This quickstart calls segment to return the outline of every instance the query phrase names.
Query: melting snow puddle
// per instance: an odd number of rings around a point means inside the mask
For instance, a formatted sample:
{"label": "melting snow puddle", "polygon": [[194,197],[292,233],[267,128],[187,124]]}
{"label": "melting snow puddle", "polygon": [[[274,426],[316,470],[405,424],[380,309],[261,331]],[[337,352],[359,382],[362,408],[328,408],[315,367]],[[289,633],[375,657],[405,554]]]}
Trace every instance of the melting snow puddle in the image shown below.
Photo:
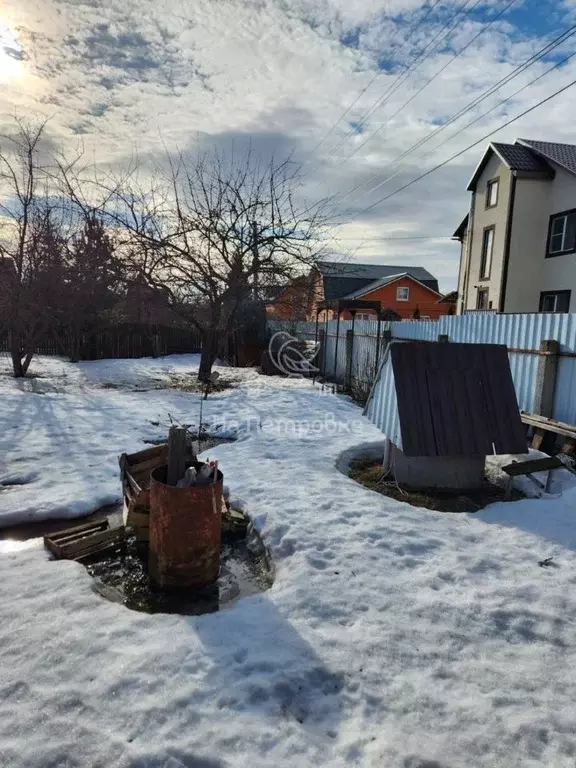
{"label": "melting snow puddle", "polygon": [[123,604],[131,610],[149,613],[162,613],[188,615],[196,615],[215,612],[230,607],[244,597],[262,592],[270,588],[273,582],[273,570],[263,544],[257,533],[251,531],[245,539],[224,534],[222,542],[220,576],[214,584],[202,589],[163,590],[152,584],[147,572],[147,553],[139,548],[134,537],[129,537],[124,551],[85,565],[88,572],[95,580],[94,589],[106,599]]}

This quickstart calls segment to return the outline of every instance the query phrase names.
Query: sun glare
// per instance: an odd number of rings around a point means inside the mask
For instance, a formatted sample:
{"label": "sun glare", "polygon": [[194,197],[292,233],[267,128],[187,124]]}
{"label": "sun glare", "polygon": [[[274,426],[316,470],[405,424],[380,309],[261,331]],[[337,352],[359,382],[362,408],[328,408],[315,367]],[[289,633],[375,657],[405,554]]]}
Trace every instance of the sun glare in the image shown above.
{"label": "sun glare", "polygon": [[6,83],[11,81],[22,75],[24,70],[23,61],[23,50],[15,35],[5,22],[0,19],[0,83]]}

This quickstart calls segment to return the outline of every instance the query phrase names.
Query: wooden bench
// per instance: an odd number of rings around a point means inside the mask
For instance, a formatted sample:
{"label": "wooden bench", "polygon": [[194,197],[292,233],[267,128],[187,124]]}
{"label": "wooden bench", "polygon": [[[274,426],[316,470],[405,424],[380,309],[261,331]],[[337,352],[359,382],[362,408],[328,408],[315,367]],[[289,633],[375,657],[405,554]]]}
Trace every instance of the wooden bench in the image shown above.
{"label": "wooden bench", "polygon": [[[557,457],[549,457],[539,459],[517,462],[502,467],[502,469],[509,477],[506,490],[506,498],[510,498],[513,485],[513,478],[519,476],[526,476],[547,493],[549,493],[552,472],[557,469],[565,468],[563,463]],[[546,483],[543,483],[532,475],[533,473],[548,471]]]}

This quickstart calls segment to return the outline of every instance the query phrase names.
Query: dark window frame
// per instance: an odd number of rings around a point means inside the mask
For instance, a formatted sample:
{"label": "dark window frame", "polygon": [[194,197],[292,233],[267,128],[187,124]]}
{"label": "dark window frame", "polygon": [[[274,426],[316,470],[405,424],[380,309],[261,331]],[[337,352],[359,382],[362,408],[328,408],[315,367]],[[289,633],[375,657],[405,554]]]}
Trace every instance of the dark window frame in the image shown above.
{"label": "dark window frame", "polygon": [[[476,305],[476,309],[481,311],[489,309],[489,287],[477,287]],[[486,299],[486,306],[484,307],[479,306],[480,304],[480,294],[485,295]]]}
{"label": "dark window frame", "polygon": [[552,235],[553,222],[560,217],[565,217],[571,214],[576,214],[576,208],[573,208],[550,215],[549,222],[545,258],[554,258],[560,256],[576,253],[576,239],[573,247],[569,249],[551,253],[550,250]]}
{"label": "dark window frame", "polygon": [[[562,314],[569,313],[570,311],[571,293],[573,292],[570,290],[557,290],[555,291],[544,291],[540,293],[539,308],[539,312],[545,312],[545,311]],[[563,310],[543,310],[544,299],[551,296],[560,296],[567,297],[568,300],[567,305],[567,309]]]}
{"label": "dark window frame", "polygon": [[[494,224],[484,228],[482,237],[481,246],[479,276],[479,280],[490,280],[494,253],[495,232],[496,228]],[[485,257],[485,246],[487,234],[488,231],[492,231],[492,240],[488,274],[485,274],[485,270],[487,261]]]}
{"label": "dark window frame", "polygon": [[[500,177],[495,177],[488,180],[486,185],[485,202],[485,210],[496,208],[498,205],[499,200],[500,182]],[[490,193],[491,189],[494,184],[497,184],[496,202],[490,205]]]}

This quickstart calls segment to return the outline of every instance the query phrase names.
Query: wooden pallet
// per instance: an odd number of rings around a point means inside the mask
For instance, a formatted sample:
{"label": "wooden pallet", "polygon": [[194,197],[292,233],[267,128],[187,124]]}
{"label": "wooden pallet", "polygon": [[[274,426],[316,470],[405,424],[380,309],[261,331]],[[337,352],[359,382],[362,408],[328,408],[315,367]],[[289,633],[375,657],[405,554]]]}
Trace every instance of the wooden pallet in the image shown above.
{"label": "wooden pallet", "polygon": [[123,526],[110,528],[108,519],[104,519],[53,533],[44,537],[44,546],[58,559],[69,559],[81,562],[94,556],[114,552],[124,545],[125,530]]}
{"label": "wooden pallet", "polygon": [[563,436],[564,440],[562,452],[571,455],[576,455],[576,425],[569,424],[535,414],[521,412],[521,418],[524,424],[534,428],[534,432],[531,445],[532,448],[549,452],[553,450],[557,435]]}

